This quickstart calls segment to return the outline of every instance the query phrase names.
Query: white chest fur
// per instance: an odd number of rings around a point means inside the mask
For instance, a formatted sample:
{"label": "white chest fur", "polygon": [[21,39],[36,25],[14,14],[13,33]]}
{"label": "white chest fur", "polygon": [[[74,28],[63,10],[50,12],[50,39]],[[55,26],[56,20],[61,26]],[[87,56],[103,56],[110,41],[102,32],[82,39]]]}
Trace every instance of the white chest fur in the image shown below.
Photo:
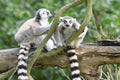
{"label": "white chest fur", "polygon": [[49,24],[48,20],[44,19],[45,20],[40,20],[40,24],[43,26],[48,26]]}
{"label": "white chest fur", "polygon": [[65,39],[66,39],[70,38],[75,31],[75,29],[71,28],[66,28],[66,30],[65,28],[63,32]]}

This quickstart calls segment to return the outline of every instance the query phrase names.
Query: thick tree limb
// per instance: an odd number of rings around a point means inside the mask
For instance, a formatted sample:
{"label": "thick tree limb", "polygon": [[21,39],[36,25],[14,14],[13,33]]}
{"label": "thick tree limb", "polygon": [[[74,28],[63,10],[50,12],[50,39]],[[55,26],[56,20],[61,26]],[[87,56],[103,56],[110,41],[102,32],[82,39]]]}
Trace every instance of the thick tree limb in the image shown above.
{"label": "thick tree limb", "polygon": [[[99,72],[98,67],[103,64],[109,64],[120,63],[120,46],[99,46],[95,44],[91,44],[93,45],[84,45],[77,49],[76,49],[78,53],[79,60],[81,73],[84,75],[87,80],[99,80],[99,77],[98,77],[100,73]],[[48,54],[41,54],[45,57],[40,57],[40,59],[38,59],[34,66],[58,66],[62,68],[69,67],[69,64],[68,57],[67,57],[65,52],[64,51],[60,53],[55,55],[49,56],[44,56],[45,55],[50,55]],[[18,48],[12,48],[14,49],[10,49],[0,50],[0,72],[1,74],[8,71],[9,70],[10,70],[16,66],[17,62],[17,58]],[[33,56],[33,55],[29,58],[31,59]]]}

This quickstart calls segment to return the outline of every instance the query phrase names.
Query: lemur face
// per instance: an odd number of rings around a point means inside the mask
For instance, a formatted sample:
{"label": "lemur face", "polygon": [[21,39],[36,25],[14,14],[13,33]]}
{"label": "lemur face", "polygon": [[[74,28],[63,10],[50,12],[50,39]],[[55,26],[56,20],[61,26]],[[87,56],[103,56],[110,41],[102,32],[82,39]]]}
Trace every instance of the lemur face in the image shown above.
{"label": "lemur face", "polygon": [[41,16],[41,20],[43,18],[51,18],[53,16],[50,12],[50,11],[46,9],[42,9],[39,14]]}
{"label": "lemur face", "polygon": [[53,16],[50,12],[49,10],[42,8],[44,9],[39,9],[36,14],[38,15],[36,16],[40,18],[38,19],[47,19],[52,17]]}
{"label": "lemur face", "polygon": [[71,28],[73,24],[72,19],[73,18],[70,18],[66,17],[68,18],[64,17],[60,17],[60,21],[63,27],[66,28]]}

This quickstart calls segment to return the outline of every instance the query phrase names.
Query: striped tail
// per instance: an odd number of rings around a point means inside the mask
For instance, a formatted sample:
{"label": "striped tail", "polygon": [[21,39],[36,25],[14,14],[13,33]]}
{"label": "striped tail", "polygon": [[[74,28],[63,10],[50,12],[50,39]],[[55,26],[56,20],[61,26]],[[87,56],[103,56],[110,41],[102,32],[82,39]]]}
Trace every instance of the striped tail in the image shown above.
{"label": "striped tail", "polygon": [[71,76],[72,80],[81,80],[80,75],[79,64],[78,60],[75,49],[71,47],[68,46],[67,49],[68,56],[69,58],[71,71],[71,74],[72,78]]}
{"label": "striped tail", "polygon": [[27,55],[25,55],[29,52],[29,48],[25,46],[21,45],[23,46],[20,46],[20,48],[18,58],[18,80],[28,80],[27,71]]}

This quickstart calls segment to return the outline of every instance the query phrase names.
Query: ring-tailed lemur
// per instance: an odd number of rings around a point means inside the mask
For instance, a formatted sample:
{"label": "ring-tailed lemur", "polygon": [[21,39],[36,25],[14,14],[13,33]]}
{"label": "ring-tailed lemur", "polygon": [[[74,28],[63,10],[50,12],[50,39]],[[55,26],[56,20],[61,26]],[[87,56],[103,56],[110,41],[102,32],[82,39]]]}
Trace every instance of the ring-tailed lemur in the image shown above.
{"label": "ring-tailed lemur", "polygon": [[[27,55],[25,54],[29,53],[29,49],[30,51],[31,47],[34,47],[40,44],[41,43],[40,41],[42,41],[45,37],[46,36],[49,29],[50,29],[50,25],[48,21],[48,18],[52,17],[52,15],[49,10],[42,8],[43,9],[39,9],[36,13],[35,17],[26,21],[19,29],[15,35],[15,39],[18,43],[20,47],[19,53],[18,56],[18,80],[29,80],[27,74]],[[54,48],[55,45],[54,44],[52,40],[53,39],[49,39],[47,43],[46,42],[46,47],[48,51]],[[39,40],[39,43],[35,43],[38,41]]]}
{"label": "ring-tailed lemur", "polygon": [[[60,21],[57,28],[55,32],[55,38],[57,42],[57,46],[66,46],[66,43],[65,45],[64,41],[70,38],[74,32],[80,29],[80,24],[76,21],[77,20],[73,18],[68,16],[64,16],[66,17],[60,17]],[[88,28],[86,26],[84,30],[75,40],[73,40],[67,47],[67,51],[70,63],[71,70],[72,80],[81,80],[80,75],[79,65],[77,55],[75,54],[77,54],[75,50],[75,48],[78,48],[80,44],[83,40],[83,39],[85,36],[87,32]]]}

